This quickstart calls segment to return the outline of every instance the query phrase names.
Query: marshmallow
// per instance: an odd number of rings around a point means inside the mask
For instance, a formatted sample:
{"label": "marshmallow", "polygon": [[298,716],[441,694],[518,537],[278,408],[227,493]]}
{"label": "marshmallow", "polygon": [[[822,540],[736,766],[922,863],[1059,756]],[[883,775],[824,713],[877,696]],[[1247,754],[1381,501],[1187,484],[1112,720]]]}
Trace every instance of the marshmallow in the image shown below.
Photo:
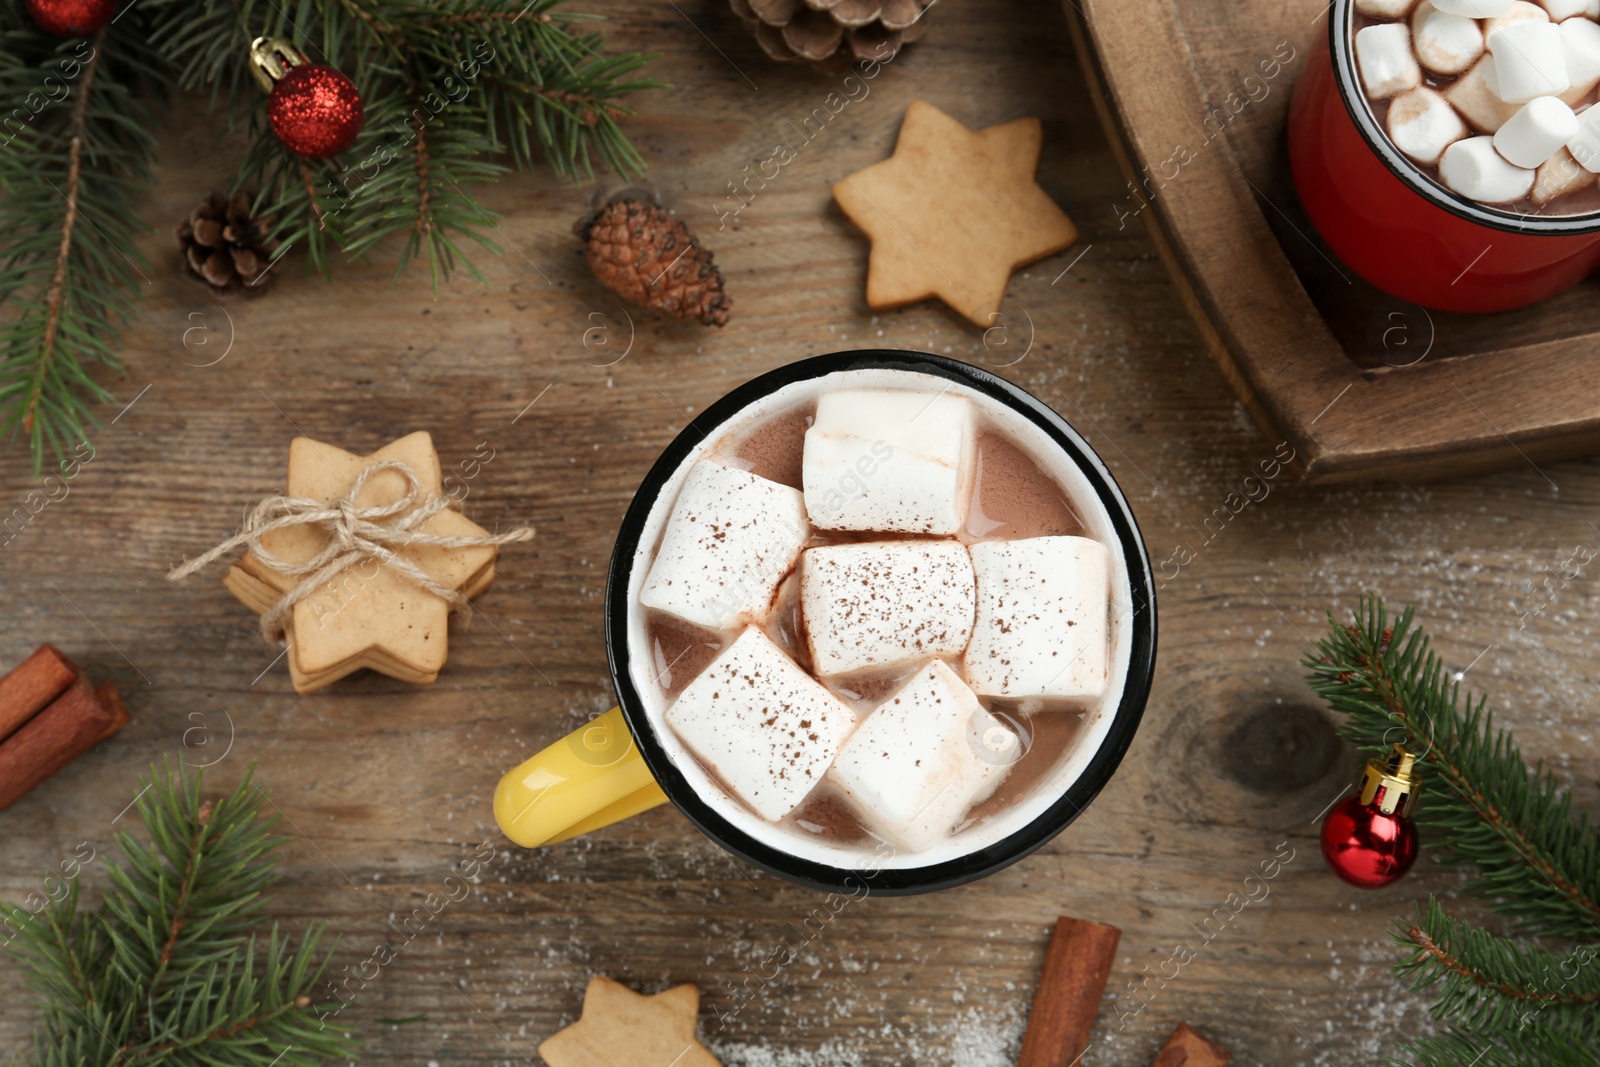
{"label": "marshmallow", "polygon": [[846,743],[826,778],[866,827],[898,846],[914,851],[927,850],[957,829],[972,806],[992,793],[1021,752],[1020,739],[980,705],[976,696],[947,665],[936,659],[916,674],[910,682],[873,710]]}
{"label": "marshmallow", "polygon": [[672,510],[640,596],[642,605],[670,613],[693,624],[714,629],[732,629],[766,617],[778,585],[793,565],[810,533],[800,491],[711,461],[699,461],[691,468]]}
{"label": "marshmallow", "polygon": [[732,793],[765,819],[776,821],[797,807],[820,781],[855,724],[854,713],[792,660],[757,627],[749,627],[682,691],[666,713],[666,722],[685,745]]}
{"label": "marshmallow", "polygon": [[1556,25],[1528,20],[1487,33],[1488,48],[1495,61],[1495,88],[1500,98],[1509,103],[1524,103],[1538,96],[1557,94],[1569,88],[1570,82],[1566,69],[1560,30]]}
{"label": "marshmallow", "polygon": [[1495,65],[1493,55],[1485,55],[1465,74],[1458,78],[1444,90],[1444,95],[1473,128],[1486,133],[1494,133],[1517,111],[1517,107],[1501,100],[1496,91]]}
{"label": "marshmallow", "polygon": [[1384,99],[1421,84],[1421,72],[1412,49],[1409,30],[1404,23],[1386,23],[1364,27],[1354,36],[1358,67],[1363,84],[1369,96],[1374,99]]}
{"label": "marshmallow", "polygon": [[1434,0],[1435,7],[1444,12],[1471,18],[1490,18],[1505,14],[1512,8],[1514,0]]}
{"label": "marshmallow", "polygon": [[1539,0],[1553,22],[1562,22],[1570,18],[1583,16],[1592,19],[1600,18],[1600,0]]}
{"label": "marshmallow", "polygon": [[1600,106],[1591,106],[1578,115],[1578,131],[1567,144],[1567,148],[1578,163],[1592,173],[1600,173]]}
{"label": "marshmallow", "polygon": [[1076,536],[1049,536],[1005,542],[980,542],[970,547],[977,588],[977,608],[973,631],[964,662],[966,681],[980,694],[997,697],[1093,700],[1104,694],[1108,665],[1109,561],[1104,544]]}
{"label": "marshmallow", "polygon": [[1541,166],[1568,142],[1578,131],[1577,118],[1568,106],[1554,97],[1539,97],[1527,103],[1497,131],[1492,140],[1495,148],[1506,160],[1517,166],[1532,169]]}
{"label": "marshmallow", "polygon": [[957,541],[896,540],[823,546],[805,550],[801,565],[801,606],[815,674],[822,676],[846,674],[870,668],[886,668],[929,657],[959,655],[967,646],[974,619],[975,577],[967,549]]}
{"label": "marshmallow", "polygon": [[1551,20],[1547,12],[1541,7],[1526,0],[1515,0],[1509,11],[1499,16],[1486,20],[1483,24],[1483,31],[1486,37],[1516,23],[1532,21],[1540,23],[1549,23]]}
{"label": "marshmallow", "polygon": [[950,535],[959,531],[965,523],[974,470],[974,427],[969,403],[959,396],[912,391],[844,390],[823,394],[804,440],[802,473],[805,501],[812,523],[819,528]]}
{"label": "marshmallow", "polygon": [[1529,192],[1535,177],[1534,170],[1520,168],[1509,162],[1496,151],[1491,136],[1477,136],[1458,141],[1448,147],[1442,155],[1439,166],[1441,179],[1448,188],[1470,199],[1492,204],[1506,203],[1520,199]]}
{"label": "marshmallow", "polygon": [[1568,89],[1559,95],[1563,102],[1575,107],[1600,83],[1600,26],[1586,18],[1573,18],[1560,23],[1558,29],[1561,34],[1564,60],[1570,84]]}
{"label": "marshmallow", "polygon": [[1542,207],[1561,196],[1583,189],[1596,182],[1596,176],[1578,163],[1567,148],[1561,148],[1538,169],[1530,196],[1535,205]]}
{"label": "marshmallow", "polygon": [[978,697],[944,663],[935,658],[895,694],[872,710],[840,752],[826,778],[865,826],[903,848],[921,851],[939,843],[960,825],[973,804],[990,796],[1021,753],[1021,740],[978,703]]}
{"label": "marshmallow", "polygon": [[1414,49],[1421,65],[1434,72],[1444,74],[1457,74],[1463,72],[1475,62],[1484,50],[1484,35],[1480,24],[1475,20],[1437,10],[1431,0],[1423,0],[1412,15],[1410,24]]}
{"label": "marshmallow", "polygon": [[1395,147],[1416,162],[1429,166],[1436,164],[1444,150],[1452,143],[1468,136],[1470,131],[1452,106],[1439,94],[1425,87],[1419,87],[1396,96],[1390,103],[1386,119],[1387,132]]}
{"label": "marshmallow", "polygon": [[1393,19],[1403,17],[1417,0],[1355,0],[1354,5],[1358,13],[1377,18]]}

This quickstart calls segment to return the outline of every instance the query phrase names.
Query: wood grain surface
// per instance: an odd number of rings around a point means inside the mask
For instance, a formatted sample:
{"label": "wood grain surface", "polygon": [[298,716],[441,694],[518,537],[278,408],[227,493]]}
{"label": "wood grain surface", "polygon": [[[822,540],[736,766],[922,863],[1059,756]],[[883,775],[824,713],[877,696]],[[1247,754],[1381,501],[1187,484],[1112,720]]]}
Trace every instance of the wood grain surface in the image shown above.
{"label": "wood grain surface", "polygon": [[1101,113],[1128,184],[1115,198],[1118,223],[1143,219],[1228,381],[1267,436],[1296,444],[1301,474],[1311,480],[1436,478],[1600,451],[1600,374],[1592,358],[1600,333],[1595,304],[1600,278],[1592,277],[1552,300],[1522,310],[1488,316],[1427,311],[1388,297],[1333,259],[1296,199],[1285,147],[1286,120],[1294,82],[1314,51],[1327,48],[1330,0],[1263,0],[1218,4],[1186,0],[1063,0]]}
{"label": "wood grain surface", "polygon": [[[1531,757],[1551,760],[1595,810],[1595,577],[1558,575],[1576,545],[1600,543],[1600,468],[1579,460],[1424,486],[1289,487],[1233,513],[1244,480],[1280,446],[1262,437],[1221,377],[1141,227],[1118,225],[1124,182],[1101,133],[1058,6],[1045,1],[940,3],[927,38],[892,63],[720,233],[713,204],[838,82],[766,61],[719,1],[607,3],[613,47],[654,49],[669,88],[649,94],[629,128],[652,161],[652,180],[717,254],[735,302],[723,331],[631,318],[588,276],[569,231],[589,193],[539,171],[491,188],[505,254],[480,258],[485,284],[459,277],[434,298],[421,274],[391,284],[393,258],[340,266],[336,285],[303,274],[293,255],[266,298],[220,305],[179,275],[167,228],[232,169],[199,113],[176,114],[162,133],[166,161],[150,203],[145,318],[126,336],[124,372],[104,378],[117,395],[67,496],[47,506],[0,548],[0,663],[17,663],[45,639],[124,691],[134,722],[0,816],[0,896],[20,901],[86,841],[97,851],[78,878],[96,890],[145,768],[164,758],[207,764],[208,788],[231,786],[253,762],[289,837],[272,914],[291,924],[326,918],[352,969],[486,840],[496,849],[472,895],[431,918],[344,1011],[369,1040],[365,1063],[449,1067],[533,1064],[538,1041],[576,1017],[589,976],[604,973],[651,993],[685,981],[701,987],[703,1035],[729,1066],[1013,1063],[1054,917],[1068,913],[1123,929],[1088,1067],[1143,1067],[1181,1018],[1233,1051],[1242,1066],[1376,1062],[1428,1016],[1390,975],[1389,920],[1460,881],[1425,861],[1397,887],[1363,894],[1332,878],[1315,850],[1316,819],[1358,773],[1304,684],[1299,662],[1327,610],[1347,611],[1364,590],[1419,605],[1448,660],[1489,693]],[[1163,581],[1158,676],[1145,722],[1120,771],[1086,815],[1037,855],[981,883],[928,897],[865,900],[808,926],[818,896],[735,864],[669,807],[539,853],[500,847],[489,804],[500,773],[613,701],[600,625],[604,569],[623,509],[648,465],[692,413],[754,374],[809,354],[871,345],[920,349],[989,364],[1055,406],[1097,446],[1130,498]],[[417,428],[432,430],[448,472],[487,442],[494,455],[465,485],[467,515],[490,530],[531,522],[538,539],[506,550],[475,620],[452,628],[449,664],[426,689],[364,674],[303,699],[216,573],[170,586],[165,569],[232,532],[245,506],[281,488],[288,441],[299,432],[364,452]],[[1037,114],[1047,131],[1039,181],[1083,230],[1080,244],[1014,278],[1003,324],[984,335],[937,304],[874,315],[864,307],[865,243],[828,199],[831,182],[888,154],[905,106],[924,98],[974,128]],[[37,1018],[13,968],[0,964],[0,1048],[20,1048]],[[0,465],[0,515],[36,485],[13,451]],[[1261,899],[1233,911],[1228,900],[1273,858],[1286,858]]]}

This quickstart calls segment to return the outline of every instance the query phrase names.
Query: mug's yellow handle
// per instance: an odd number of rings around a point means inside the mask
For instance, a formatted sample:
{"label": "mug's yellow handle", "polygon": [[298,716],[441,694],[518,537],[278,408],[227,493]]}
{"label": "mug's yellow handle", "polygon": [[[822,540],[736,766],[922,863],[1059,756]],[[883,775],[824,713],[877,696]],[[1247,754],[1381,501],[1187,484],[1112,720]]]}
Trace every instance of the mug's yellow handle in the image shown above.
{"label": "mug's yellow handle", "polygon": [[531,848],[556,843],[622,820],[664,803],[667,799],[639,753],[619,707],[613,709],[546,748],[503,776],[495,791],[494,814],[504,835],[519,846]]}

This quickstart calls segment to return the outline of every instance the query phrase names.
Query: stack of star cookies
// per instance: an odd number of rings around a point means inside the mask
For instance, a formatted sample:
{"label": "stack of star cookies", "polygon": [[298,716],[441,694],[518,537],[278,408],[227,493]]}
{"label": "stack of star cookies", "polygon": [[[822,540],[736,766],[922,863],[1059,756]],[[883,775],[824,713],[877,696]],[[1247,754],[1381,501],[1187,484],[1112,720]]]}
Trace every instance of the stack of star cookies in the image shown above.
{"label": "stack of star cookies", "polygon": [[[291,678],[296,692],[309,693],[364,667],[416,685],[434,682],[447,656],[449,603],[370,555],[349,566],[293,605],[283,622]],[[301,437],[291,442],[285,495],[331,503],[348,495],[357,478],[372,464],[387,460],[403,461],[418,478],[418,506],[428,497],[442,495],[440,463],[429,433],[416,431],[367,456],[354,455],[332,445]],[[450,548],[432,545],[401,545],[394,550],[440,584],[471,599],[488,589],[493,580],[497,545]],[[251,550],[229,569],[223,583],[240,601],[259,614],[265,614],[306,576],[278,573]],[[299,524],[266,532],[261,539],[263,549],[291,565],[306,562],[327,546],[331,535],[320,525]],[[405,477],[388,468],[371,476],[354,502],[358,508],[380,507],[403,498],[408,488]],[[415,526],[414,530],[443,537],[487,537],[488,532],[456,511],[443,509]]]}

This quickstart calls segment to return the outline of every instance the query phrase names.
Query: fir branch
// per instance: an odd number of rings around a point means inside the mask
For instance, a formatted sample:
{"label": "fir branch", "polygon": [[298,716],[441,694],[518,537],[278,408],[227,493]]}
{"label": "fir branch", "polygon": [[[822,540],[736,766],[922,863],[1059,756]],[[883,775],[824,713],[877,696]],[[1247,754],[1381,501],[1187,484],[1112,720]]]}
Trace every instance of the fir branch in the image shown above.
{"label": "fir branch", "polygon": [[1526,932],[1572,937],[1594,936],[1600,929],[1600,842],[1587,817],[1573,818],[1570,795],[1542,765],[1530,770],[1507,731],[1496,729],[1484,698],[1469,698],[1461,711],[1459,684],[1452,680],[1408,610],[1391,623],[1381,600],[1364,599],[1354,625],[1340,626],[1330,618],[1331,633],[1318,644],[1320,655],[1306,660],[1312,687],[1346,718],[1340,733],[1366,751],[1380,755],[1398,741],[1416,754],[1426,791],[1415,815],[1429,847],[1441,849],[1446,862],[1475,865],[1481,873],[1472,890]]}
{"label": "fir branch", "polygon": [[327,228],[326,212],[322,208],[314,187],[314,177],[312,168],[306,160],[299,160],[297,168],[302,187],[306,194],[306,202],[315,219],[318,229],[325,232]]}
{"label": "fir branch", "polygon": [[1477,925],[1449,917],[1433,897],[1411,922],[1396,922],[1396,941],[1410,949],[1412,954],[1396,968],[1400,976],[1410,978],[1412,991],[1438,986],[1433,1014],[1465,1032],[1487,1035],[1518,1033],[1535,1024],[1552,1035],[1582,1046],[1600,1046],[1600,966],[1594,966],[1600,943],[1558,955],[1542,947],[1498,937]]}
{"label": "fir branch", "polygon": [[380,16],[376,11],[355,0],[337,0],[343,9],[365,23],[376,35],[385,40],[398,56],[404,54],[403,36],[399,28]]}
{"label": "fir branch", "polygon": [[92,911],[80,906],[78,882],[34,916],[16,905],[0,904],[0,920],[10,939],[6,949],[41,1000],[43,1022],[36,1035],[33,1060],[39,1067],[173,1063],[272,1063],[290,1067],[351,1055],[357,1046],[347,1027],[323,1023],[310,1000],[329,959],[318,947],[324,928],[314,924],[295,945],[274,924],[264,942],[253,933],[275,876],[273,852],[284,840],[270,833],[275,819],[261,815],[263,795],[247,776],[232,793],[217,801],[201,801],[201,774],[176,773],[165,763],[136,801],[150,843],[123,832],[116,838],[123,862],[111,864],[104,901]]}
{"label": "fir branch", "polygon": [[1418,1067],[1596,1067],[1600,1060],[1600,940],[1600,907],[1600,843],[1586,816],[1573,817],[1570,794],[1541,765],[1530,770],[1508,731],[1496,729],[1484,698],[1464,698],[1409,609],[1392,621],[1380,599],[1364,597],[1351,625],[1329,618],[1330,632],[1307,661],[1310,685],[1346,718],[1340,733],[1367,752],[1384,755],[1397,742],[1415,754],[1423,791],[1415,813],[1426,843],[1451,862],[1477,867],[1468,890],[1511,919],[1516,931],[1589,941],[1565,953],[1495,934],[1474,924],[1449,917],[1434,898],[1410,921],[1396,923],[1395,938],[1409,953],[1395,968],[1413,990],[1434,989],[1433,1016],[1447,1024],[1446,1032],[1401,1046]]}
{"label": "fir branch", "polygon": [[[527,15],[527,8],[516,11],[466,11],[420,20],[418,25],[427,28],[465,24],[508,23],[516,23]],[[530,16],[536,21],[547,22],[551,21],[551,16],[545,11]]]}
{"label": "fir branch", "polygon": [[[254,141],[231,187],[256,190],[255,213],[272,219],[271,241],[303,247],[312,267],[331,274],[333,253],[364,258],[391,237],[401,241],[396,277],[415,259],[426,258],[435,287],[459,265],[480,276],[462,249],[464,240],[494,252],[497,220],[473,195],[470,187],[496,180],[512,165],[521,169],[541,158],[564,177],[591,176],[596,163],[631,177],[645,166],[618,123],[632,112],[618,101],[625,95],[658,85],[632,77],[652,56],[604,54],[596,16],[560,10],[561,0],[300,0],[290,17],[271,0],[198,0],[173,0],[146,0],[163,13],[160,29],[185,87],[223,86],[231,114],[253,114]],[[288,36],[315,62],[334,65],[357,85],[365,101],[366,123],[354,146],[337,160],[313,164],[290,156],[259,120],[260,94],[247,77],[246,41],[262,35]]]}
{"label": "fir branch", "polygon": [[407,84],[369,106],[369,125],[356,147],[373,146],[359,166],[359,180],[345,179],[349,192],[338,208],[342,247],[348,256],[364,256],[389,237],[404,236],[396,277],[406,269],[414,257],[425,256],[436,287],[461,260],[475,277],[481,276],[463,254],[454,237],[469,237],[491,252],[499,249],[479,228],[496,226],[496,219],[463,190],[463,185],[493,180],[506,170],[483,156],[481,127],[473,128],[471,116],[457,117],[452,124],[438,123],[416,88]]}
{"label": "fir branch", "polygon": [[[1600,1003],[1600,991],[1577,993],[1537,990],[1523,984],[1515,977],[1495,977],[1489,969],[1519,973],[1530,970],[1549,974],[1554,968],[1548,963],[1539,965],[1520,960],[1508,966],[1502,960],[1495,964],[1471,964],[1439,938],[1414,923],[1402,927],[1400,941],[1416,946],[1416,953],[1411,962],[1419,967],[1433,968],[1500,997],[1542,1005],[1570,1006]],[[1516,942],[1496,938],[1484,931],[1461,924],[1511,956],[1527,950]],[[1584,965],[1594,953],[1574,953],[1570,959]],[[1438,908],[1436,900],[1430,896],[1430,907]]]}
{"label": "fir branch", "polygon": [[88,40],[61,42],[35,27],[16,0],[8,0],[6,13],[13,28],[0,41],[0,183],[7,194],[0,202],[0,298],[10,313],[0,331],[0,428],[27,439],[37,474],[47,450],[59,456],[84,439],[84,425],[92,420],[87,402],[111,400],[111,394],[90,375],[93,365],[117,366],[115,347],[120,328],[132,317],[142,269],[133,204],[149,185],[154,146],[145,99],[159,90],[165,72],[157,49],[149,43],[143,13],[135,9]]}
{"label": "fir branch", "polygon": [[331,278],[331,254],[343,241],[335,172],[326,161],[311,161],[286,153],[270,130],[261,130],[248,150],[240,171],[227,191],[231,194],[242,191],[248,180],[257,187],[251,205],[251,216],[263,220],[269,228],[263,240],[277,244],[274,261],[286,256],[295,246],[304,250],[308,263]]}
{"label": "fir branch", "polygon": [[94,54],[85,65],[77,99],[72,107],[66,133],[68,144],[68,167],[62,199],[66,202],[60,227],[61,236],[56,255],[54,270],[44,296],[43,331],[22,422],[23,431],[31,432],[50,367],[53,361],[67,289],[74,230],[78,221],[82,147],[86,124],[87,108],[106,33],[103,29],[93,37]]}
{"label": "fir branch", "polygon": [[[494,252],[497,221],[468,190],[505,173],[544,160],[561,176],[590,177],[598,165],[628,176],[642,173],[645,163],[618,123],[632,113],[620,99],[660,84],[634,76],[653,56],[606,53],[595,15],[565,11],[560,0],[296,0],[145,0],[124,10],[80,55],[33,27],[20,0],[1,0],[15,29],[0,36],[0,100],[27,104],[0,118],[0,301],[14,305],[16,318],[0,329],[0,430],[27,437],[38,474],[47,448],[59,456],[83,439],[91,402],[113,398],[89,373],[94,364],[116,367],[118,330],[133,317],[143,265],[134,243],[142,225],[132,207],[148,186],[155,150],[147,102],[171,87],[207,92],[228,123],[247,122],[254,136],[229,191],[252,190],[254,215],[268,220],[279,257],[298,246],[311,266],[331,276],[333,253],[364,257],[389,237],[402,238],[397,276],[416,258],[426,258],[435,288],[461,263],[478,276],[462,249],[466,240]],[[291,155],[265,127],[261,95],[249,71],[248,45],[257,36],[289,36],[316,62],[334,65],[354,81],[367,102],[368,126],[344,160],[313,162]],[[39,92],[58,68],[76,98],[66,107]]]}
{"label": "fir branch", "polygon": [[1553,1035],[1531,1026],[1528,1030],[1496,1038],[1458,1030],[1402,1044],[1401,1048],[1420,1067],[1561,1067],[1596,1067],[1600,1062],[1600,1055],[1593,1049],[1575,1045],[1558,1035]]}

